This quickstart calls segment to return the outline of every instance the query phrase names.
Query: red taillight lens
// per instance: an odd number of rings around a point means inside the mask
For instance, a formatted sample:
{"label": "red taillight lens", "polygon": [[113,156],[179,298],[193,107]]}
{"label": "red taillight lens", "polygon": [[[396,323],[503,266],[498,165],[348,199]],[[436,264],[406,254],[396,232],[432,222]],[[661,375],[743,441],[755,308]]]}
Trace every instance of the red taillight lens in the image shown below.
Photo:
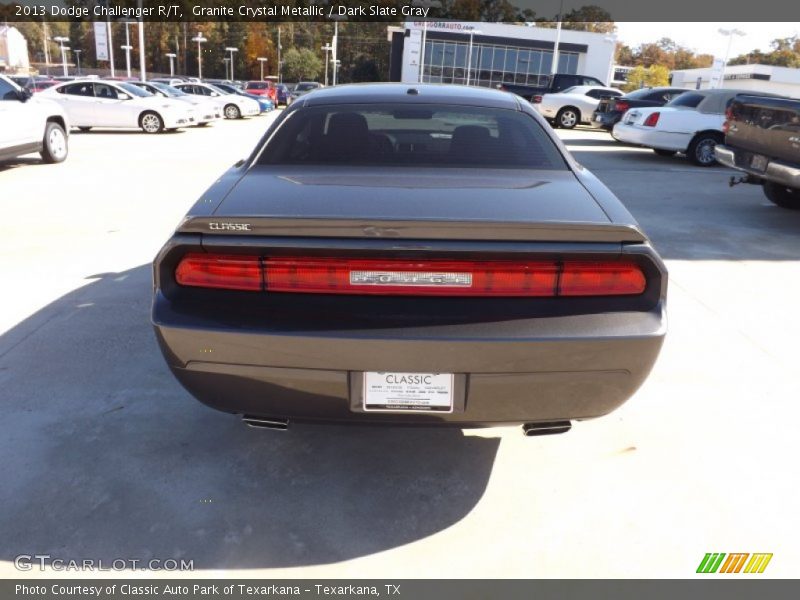
{"label": "red taillight lens", "polygon": [[543,99],[543,96],[541,95],[535,95],[533,96],[532,97],[532,103],[541,103]]}
{"label": "red taillight lens", "polygon": [[206,254],[199,253],[186,254],[179,264],[175,273],[177,283],[186,286],[241,290],[259,291],[263,289],[262,271],[260,258],[256,256]]}
{"label": "red taillight lens", "polygon": [[557,266],[552,263],[499,261],[484,262],[466,261],[420,261],[344,259],[266,258],[265,263],[265,281],[267,291],[332,293],[343,294],[451,296],[552,296],[557,280]]}
{"label": "red taillight lens", "polygon": [[659,120],[660,116],[660,112],[654,112],[649,115],[644,121],[643,125],[649,127],[655,127]]}
{"label": "red taillight lens", "polygon": [[641,269],[636,265],[628,263],[595,263],[567,262],[564,266],[560,276],[559,295],[564,296],[626,295],[635,295],[640,294],[646,289],[646,279]]}
{"label": "red taillight lens", "polygon": [[615,109],[618,111],[624,112],[628,110],[629,110],[630,106],[628,102],[624,101],[617,100],[616,102],[615,100]]}
{"label": "red taillight lens", "polygon": [[193,253],[185,256],[176,269],[176,282],[186,286],[274,292],[369,295],[491,297],[538,297],[635,295],[643,293],[646,287],[646,280],[640,266],[628,262],[548,261],[488,261],[362,259],[298,257],[266,257],[200,254]]}

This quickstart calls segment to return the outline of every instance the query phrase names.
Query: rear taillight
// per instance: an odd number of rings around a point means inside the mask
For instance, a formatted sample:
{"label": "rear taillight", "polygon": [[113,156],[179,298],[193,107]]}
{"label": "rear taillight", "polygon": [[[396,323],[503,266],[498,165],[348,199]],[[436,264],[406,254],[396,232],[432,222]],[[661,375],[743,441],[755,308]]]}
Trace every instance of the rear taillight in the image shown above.
{"label": "rear taillight", "polygon": [[553,294],[557,280],[557,266],[551,263],[535,262],[497,261],[488,262],[435,260],[431,261],[373,260],[356,259],[267,258],[265,262],[265,282],[267,291],[386,295],[465,296],[548,296]]}
{"label": "rear taillight", "polygon": [[641,293],[645,290],[646,284],[644,273],[637,265],[629,263],[566,262],[560,275],[558,296],[636,295]]}
{"label": "rear taillight", "polygon": [[533,104],[534,103],[541,103],[543,99],[543,96],[541,95],[534,95],[531,100]]}
{"label": "rear taillight", "polygon": [[500,261],[363,259],[299,257],[266,257],[191,253],[185,256],[176,268],[176,281],[183,286],[276,292],[364,295],[495,297],[617,296],[642,294],[646,287],[646,278],[641,268],[634,263],[617,261]]}
{"label": "rear taillight", "polygon": [[176,269],[175,277],[178,284],[186,286],[240,290],[258,291],[263,290],[263,282],[261,264],[261,259],[255,256],[206,254],[198,253],[193,253],[185,255]]}
{"label": "rear taillight", "polygon": [[616,100],[615,103],[615,110],[622,112],[629,110],[630,106],[630,104],[626,101]]}
{"label": "rear taillight", "polygon": [[643,126],[651,127],[655,127],[659,120],[660,116],[660,112],[654,112],[649,115],[644,121]]}
{"label": "rear taillight", "polygon": [[725,121],[723,124],[723,133],[727,135],[730,128],[730,124],[734,117],[732,107],[728,106],[725,111]]}

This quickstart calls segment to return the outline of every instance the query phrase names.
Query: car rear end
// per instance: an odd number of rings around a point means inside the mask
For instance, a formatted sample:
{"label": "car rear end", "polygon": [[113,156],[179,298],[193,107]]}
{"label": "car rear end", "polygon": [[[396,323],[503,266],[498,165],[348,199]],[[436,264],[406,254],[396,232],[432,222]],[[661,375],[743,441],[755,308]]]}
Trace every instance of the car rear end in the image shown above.
{"label": "car rear end", "polygon": [[631,107],[631,103],[623,97],[618,98],[610,97],[605,97],[600,99],[598,105],[591,118],[590,124],[593,128],[611,131],[616,123],[619,122],[625,112]]}
{"label": "car rear end", "polygon": [[756,178],[763,178],[796,189],[800,189],[800,101],[786,98],[740,95],[733,99],[726,112],[725,133],[725,143],[715,147],[716,157],[722,164],[743,171]]}
{"label": "car rear end", "polygon": [[[370,135],[395,135],[391,166],[373,149],[360,161],[347,156],[356,146],[328,126],[333,148],[323,136],[315,144],[331,153],[328,165],[296,159],[302,149],[290,129],[283,137],[287,111],[266,135],[271,143],[221,178],[197,204],[155,260],[153,320],[161,349],[174,376],[201,401],[217,409],[246,416],[251,422],[324,421],[418,425],[477,426],[526,423],[543,425],[601,416],[617,408],[641,385],[657,358],[665,332],[666,272],[662,261],[628,214],[605,187],[566,156],[541,119],[518,107],[537,140],[521,135],[516,115],[499,127],[513,136],[488,150],[487,142],[456,158],[460,165],[433,167],[441,147],[455,146],[462,133],[432,131],[424,145],[418,134],[425,118],[400,106],[394,114],[412,133],[373,128],[386,121],[369,113]],[[332,123],[323,104],[307,118]],[[471,122],[457,114],[441,122]],[[477,135],[475,125],[464,125],[467,137]],[[350,118],[356,108],[336,106]]]}

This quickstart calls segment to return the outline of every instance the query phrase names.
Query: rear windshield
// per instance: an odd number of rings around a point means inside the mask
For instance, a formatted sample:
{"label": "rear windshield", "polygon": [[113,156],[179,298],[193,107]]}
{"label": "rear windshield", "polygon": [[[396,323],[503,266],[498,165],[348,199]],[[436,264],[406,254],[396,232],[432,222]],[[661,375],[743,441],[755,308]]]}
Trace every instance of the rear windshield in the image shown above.
{"label": "rear windshield", "polygon": [[642,99],[646,98],[654,93],[651,88],[642,88],[625,94],[625,98],[636,99]]}
{"label": "rear windshield", "polygon": [[315,83],[300,83],[295,86],[295,91],[307,91],[312,89],[316,89],[319,85]]}
{"label": "rear windshield", "polygon": [[536,121],[530,116],[514,110],[440,105],[372,105],[310,106],[291,113],[272,138],[259,159],[260,164],[330,164],[435,167],[458,167],[566,169],[565,161],[554,144]]}
{"label": "rear windshield", "polygon": [[681,106],[691,108],[696,108],[705,97],[704,95],[700,94],[687,92],[680,95],[675,98],[668,103],[667,106]]}
{"label": "rear windshield", "polygon": [[246,86],[247,89],[267,89],[268,86],[267,83],[261,82],[248,82]]}

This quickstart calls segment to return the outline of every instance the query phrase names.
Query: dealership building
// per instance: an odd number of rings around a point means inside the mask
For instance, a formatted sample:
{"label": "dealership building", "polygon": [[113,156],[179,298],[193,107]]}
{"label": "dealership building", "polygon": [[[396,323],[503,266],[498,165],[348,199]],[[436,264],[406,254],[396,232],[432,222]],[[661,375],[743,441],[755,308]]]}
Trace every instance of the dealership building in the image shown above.
{"label": "dealership building", "polygon": [[[406,83],[427,82],[465,84],[492,87],[505,83],[536,86],[546,84],[547,77],[551,74],[557,32],[555,28],[480,22],[432,22],[406,22],[404,27],[389,27],[389,38],[391,45],[390,80]],[[555,72],[592,76],[606,82],[610,81],[616,41],[614,35],[561,29],[558,47],[558,67]],[[424,55],[420,51],[424,42]]]}
{"label": "dealership building", "polygon": [[[727,66],[724,71],[720,87],[725,88],[766,92],[800,98],[800,69],[768,65],[754,64]],[[682,87],[688,89],[708,89],[715,86],[718,75],[713,68],[674,70],[671,75],[671,84],[676,87]]]}

